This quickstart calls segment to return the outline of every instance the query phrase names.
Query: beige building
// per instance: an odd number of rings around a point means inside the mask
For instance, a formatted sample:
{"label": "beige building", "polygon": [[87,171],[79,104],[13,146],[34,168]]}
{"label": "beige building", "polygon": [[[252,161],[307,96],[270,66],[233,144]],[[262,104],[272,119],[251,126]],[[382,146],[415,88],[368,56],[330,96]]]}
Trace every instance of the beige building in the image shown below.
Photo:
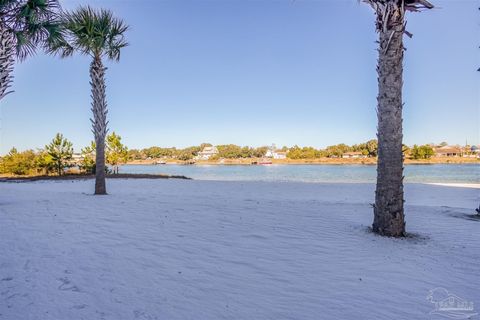
{"label": "beige building", "polygon": [[462,150],[460,147],[454,146],[444,146],[442,147],[434,148],[435,156],[438,157],[457,157],[462,156]]}

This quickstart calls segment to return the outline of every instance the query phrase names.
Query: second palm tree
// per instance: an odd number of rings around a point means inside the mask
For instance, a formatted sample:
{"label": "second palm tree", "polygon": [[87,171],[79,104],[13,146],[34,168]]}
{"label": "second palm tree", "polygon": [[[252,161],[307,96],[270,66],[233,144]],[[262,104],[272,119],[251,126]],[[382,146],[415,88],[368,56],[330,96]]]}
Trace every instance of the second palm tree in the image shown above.
{"label": "second palm tree", "polygon": [[64,36],[64,41],[56,43],[55,47],[51,48],[52,52],[58,53],[63,57],[71,56],[75,52],[91,56],[93,59],[90,66],[90,77],[93,119],[91,119],[96,145],[96,171],[95,194],[99,195],[106,194],[105,167],[105,140],[108,129],[105,75],[106,67],[105,68],[101,59],[105,57],[111,60],[119,61],[121,49],[128,45],[124,35],[129,27],[120,19],[115,18],[111,12],[107,10],[95,10],[89,7],[81,7],[75,11],[66,13],[63,20]]}

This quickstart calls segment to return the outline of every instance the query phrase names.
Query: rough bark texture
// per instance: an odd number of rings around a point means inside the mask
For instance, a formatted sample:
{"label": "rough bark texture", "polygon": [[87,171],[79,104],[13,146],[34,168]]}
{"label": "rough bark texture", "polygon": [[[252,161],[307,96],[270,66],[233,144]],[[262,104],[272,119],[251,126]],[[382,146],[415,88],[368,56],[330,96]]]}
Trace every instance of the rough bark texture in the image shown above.
{"label": "rough bark texture", "polygon": [[403,177],[402,130],[402,115],[403,57],[404,7],[396,1],[382,3],[377,3],[375,7],[377,19],[377,30],[379,34],[378,86],[377,108],[378,124],[378,151],[377,180],[375,197],[373,231],[382,235],[398,237],[405,235]]}
{"label": "rough bark texture", "polygon": [[2,27],[0,23],[0,101],[8,94],[10,93],[9,88],[11,87],[13,80],[13,76],[12,74],[14,66],[15,49],[12,34]]}
{"label": "rough bark texture", "polygon": [[95,57],[91,64],[90,71],[91,83],[91,90],[93,119],[91,119],[93,128],[92,129],[95,137],[96,147],[96,170],[95,193],[97,195],[102,195],[106,194],[105,151],[105,140],[107,132],[107,123],[106,119],[107,115],[107,108],[105,88],[105,72],[106,68],[103,65],[100,57]]}

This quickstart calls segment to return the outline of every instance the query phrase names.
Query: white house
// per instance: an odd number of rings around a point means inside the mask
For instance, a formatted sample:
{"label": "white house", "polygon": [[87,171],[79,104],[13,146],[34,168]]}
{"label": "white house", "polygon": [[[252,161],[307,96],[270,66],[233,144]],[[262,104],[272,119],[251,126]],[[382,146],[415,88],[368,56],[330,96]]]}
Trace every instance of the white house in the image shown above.
{"label": "white house", "polygon": [[215,155],[219,153],[217,148],[214,146],[210,146],[212,147],[204,147],[204,149],[200,152],[198,154],[195,158],[197,160],[206,160],[210,159],[213,155]]}
{"label": "white house", "polygon": [[287,152],[281,151],[277,151],[273,152],[273,158],[276,159],[286,159],[287,157]]}
{"label": "white house", "polygon": [[361,153],[363,152],[347,152],[342,155],[342,158],[366,158],[367,156],[363,154]]}
{"label": "white house", "polygon": [[287,152],[281,151],[280,150],[268,149],[265,154],[266,159],[267,158],[280,159],[286,159],[287,157]]}

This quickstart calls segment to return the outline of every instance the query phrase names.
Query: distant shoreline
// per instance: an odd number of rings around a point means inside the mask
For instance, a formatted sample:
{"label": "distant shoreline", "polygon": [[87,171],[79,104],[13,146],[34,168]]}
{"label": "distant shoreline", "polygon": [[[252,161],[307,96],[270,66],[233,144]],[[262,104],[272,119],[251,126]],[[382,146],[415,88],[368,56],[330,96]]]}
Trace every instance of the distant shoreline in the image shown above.
{"label": "distant shoreline", "polygon": [[[127,162],[126,165],[198,165],[251,165],[255,162],[259,163],[262,159],[252,158],[245,159],[235,159],[213,160],[206,160],[191,162],[185,161],[181,161],[174,159],[160,159],[136,160]],[[288,165],[376,165],[376,158],[359,158],[355,159],[341,158],[320,158],[318,159],[269,159],[273,164]],[[420,160],[405,159],[404,163],[406,165],[451,164],[480,164],[480,159],[474,158],[453,157],[449,158],[435,158]]]}
{"label": "distant shoreline", "polygon": [[[90,174],[66,174],[61,176],[43,175],[29,175],[17,176],[13,175],[9,176],[0,176],[0,182],[23,182],[46,181],[55,181],[78,180],[87,180],[94,179],[96,175]],[[180,179],[191,180],[191,178],[181,175],[152,174],[142,174],[122,173],[117,174],[110,174],[106,175],[106,179]]]}

